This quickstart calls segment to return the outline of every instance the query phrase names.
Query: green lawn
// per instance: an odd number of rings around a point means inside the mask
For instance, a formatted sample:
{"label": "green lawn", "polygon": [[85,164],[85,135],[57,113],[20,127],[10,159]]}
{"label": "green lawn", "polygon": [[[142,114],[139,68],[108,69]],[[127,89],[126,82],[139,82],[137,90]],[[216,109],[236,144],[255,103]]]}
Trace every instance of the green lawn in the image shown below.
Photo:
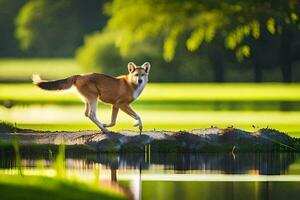
{"label": "green lawn", "polygon": [[39,58],[37,59],[0,59],[0,81],[8,81],[12,82],[17,81],[30,81],[32,74],[39,74],[44,77],[51,78],[60,78],[68,76],[75,74],[78,74],[83,72],[82,68],[79,65],[74,59],[64,59],[60,58],[58,59]]}
{"label": "green lawn", "polygon": [[19,199],[26,200],[37,200],[41,199],[46,200],[92,200],[96,199],[111,200],[116,200],[127,199],[126,197],[112,191],[105,190],[98,186],[93,185],[88,185],[85,183],[58,179],[54,178],[50,178],[41,176],[30,176],[8,175],[0,175],[0,186],[1,200],[15,200]]}
{"label": "green lawn", "polygon": [[[296,136],[300,135],[300,84],[222,84],[170,83],[166,84],[150,83],[141,96],[133,105],[138,114],[142,117],[145,129],[186,130],[197,128],[205,128],[213,126],[227,127],[232,126],[244,129],[251,131],[266,127],[275,128]],[[18,105],[8,109],[4,107],[0,107],[0,119],[15,122],[21,127],[48,130],[64,130],[97,129],[83,114],[84,109],[83,104],[75,91],[70,90],[65,92],[49,92],[41,90],[33,85],[29,84],[0,84],[0,103],[4,104],[8,104],[12,103]],[[130,129],[137,129],[132,127],[133,120],[122,112],[118,117],[118,125],[111,130]],[[99,104],[98,115],[101,121],[107,123],[110,119],[110,106]],[[251,128],[253,124],[256,128]]]}
{"label": "green lawn", "polygon": [[[280,111],[234,111],[226,110],[222,111],[188,110],[176,110],[176,107],[172,110],[150,109],[139,108],[133,107],[143,120],[145,130],[188,130],[198,128],[205,128],[213,126],[224,127],[232,126],[251,131],[266,127],[273,128],[290,133],[291,135],[300,136],[300,111],[292,111],[288,112]],[[47,130],[71,130],[98,129],[88,118],[83,115],[84,106],[57,106],[49,105],[44,106],[15,107],[8,109],[0,106],[0,118],[9,121],[17,123],[18,127],[25,128],[29,128]],[[110,130],[130,129],[137,130],[137,128],[131,126],[135,121],[121,111],[118,116],[117,125]],[[111,112],[109,106],[99,105],[98,115],[101,122],[108,123],[110,119]],[[256,126],[253,129],[252,125]]]}
{"label": "green lawn", "polygon": [[[183,83],[149,83],[138,101],[147,103],[148,102],[161,103],[165,102],[172,103],[194,103],[200,101],[235,101],[233,102],[242,101],[246,102],[261,101],[266,101],[270,102],[274,101],[295,102],[300,102],[300,84],[245,84],[241,83],[215,84]],[[80,100],[75,92],[70,91],[50,92],[41,90],[33,85],[28,83],[29,84],[0,84],[0,100],[10,100],[23,103],[38,103],[61,102],[73,104],[80,102]]]}

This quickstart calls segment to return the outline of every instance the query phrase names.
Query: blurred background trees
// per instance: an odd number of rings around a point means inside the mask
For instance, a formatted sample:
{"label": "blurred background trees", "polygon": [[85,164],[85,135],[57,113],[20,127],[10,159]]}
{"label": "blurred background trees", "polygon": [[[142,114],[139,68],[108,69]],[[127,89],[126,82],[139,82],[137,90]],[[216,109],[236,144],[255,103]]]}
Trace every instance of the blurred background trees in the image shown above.
{"label": "blurred background trees", "polygon": [[79,0],[30,0],[22,7],[16,19],[16,30],[15,34],[19,41],[20,49],[30,52],[36,56],[74,56],[74,50],[79,47],[82,43],[84,35],[101,28],[104,24],[105,18],[101,13],[102,1],[96,0],[89,0],[87,4]]}
{"label": "blurred background trees", "polygon": [[0,56],[2,57],[15,56],[19,56],[20,52],[18,46],[18,42],[16,38],[14,33],[15,31],[15,19],[20,9],[26,2],[26,0],[0,0]]}
{"label": "blurred background trees", "polygon": [[299,60],[300,56],[299,17],[299,0],[267,0],[262,2],[255,0],[224,1],[210,0],[126,0],[90,0],[86,1],[74,0],[0,0],[0,50],[0,57],[74,57],[86,70],[95,71],[116,75],[126,72],[126,62],[133,61],[138,64],[147,60],[152,62],[153,67],[151,77],[153,81],[232,82],[244,82],[281,81],[285,82],[300,81]]}

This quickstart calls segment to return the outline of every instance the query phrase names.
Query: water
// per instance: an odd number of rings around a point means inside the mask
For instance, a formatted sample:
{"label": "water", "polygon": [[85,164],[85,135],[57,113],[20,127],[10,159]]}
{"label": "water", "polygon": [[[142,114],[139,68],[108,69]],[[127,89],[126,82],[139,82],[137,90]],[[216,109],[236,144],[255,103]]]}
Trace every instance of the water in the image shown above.
{"label": "water", "polygon": [[[132,195],[134,199],[174,199],[178,200],[187,199],[199,199],[203,200],[212,199],[274,199],[299,199],[300,191],[300,154],[296,153],[242,153],[238,154],[150,154],[109,154],[87,155],[68,155],[66,161],[67,169],[74,172],[80,177],[86,179],[90,178],[93,174],[95,169],[99,170],[101,181],[108,181],[114,183],[118,183],[129,191]],[[42,160],[46,168],[52,166],[53,161],[46,158],[30,155],[24,155],[22,161],[23,165],[28,169],[36,169],[39,164]],[[15,159],[2,154],[0,158],[0,167],[3,169],[10,169],[15,167]]]}

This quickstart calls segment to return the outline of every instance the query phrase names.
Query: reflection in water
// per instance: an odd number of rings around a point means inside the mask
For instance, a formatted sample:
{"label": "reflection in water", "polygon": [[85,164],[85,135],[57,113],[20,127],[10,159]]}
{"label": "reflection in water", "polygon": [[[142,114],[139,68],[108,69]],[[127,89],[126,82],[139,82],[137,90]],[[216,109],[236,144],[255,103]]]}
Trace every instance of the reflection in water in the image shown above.
{"label": "reflection in water", "polygon": [[[214,153],[210,154],[151,154],[151,160],[147,159],[144,154],[107,154],[89,155],[85,157],[77,158],[68,158],[66,162],[68,169],[91,169],[97,164],[101,164],[105,167],[114,171],[121,169],[137,169],[142,168],[143,170],[160,171],[170,170],[184,173],[188,173],[192,170],[198,173],[212,174],[210,173],[225,174],[249,174],[249,172],[255,172],[262,175],[275,175],[286,174],[288,169],[289,165],[300,162],[300,154],[292,153],[239,153],[234,156],[230,153],[226,154],[221,154]],[[0,156],[0,168],[13,168],[15,165],[14,157],[10,157]],[[41,159],[37,159],[33,156],[31,156],[27,159],[23,159],[23,164],[28,167],[32,167],[36,166],[36,161]],[[43,162],[45,167],[52,166],[52,161],[44,158]]]}
{"label": "reflection in water", "polygon": [[[205,153],[206,154],[151,154],[151,160],[147,158],[144,154],[102,154],[82,156],[79,158],[70,157],[66,159],[67,169],[92,169],[97,165],[101,164],[104,168],[113,170],[112,178],[115,180],[117,170],[122,170],[127,169],[138,170],[140,169],[154,172],[173,171],[179,173],[191,173],[192,170],[193,173],[210,174],[245,174],[254,173],[262,175],[274,175],[287,174],[290,165],[300,163],[300,154],[296,153],[241,153],[233,155],[229,153],[224,154],[214,153],[209,154]],[[0,168],[11,168],[15,167],[15,162],[14,157],[5,157],[3,154],[0,158]],[[22,160],[25,167],[35,167],[41,159],[31,156]],[[52,161],[47,159],[42,159],[44,167],[48,167],[52,165]]]}
{"label": "reflection in water", "polygon": [[[294,153],[239,153],[234,156],[231,154],[151,154],[151,158],[142,154],[106,154],[90,155],[79,158],[66,158],[66,165],[69,170],[75,170],[78,175],[88,176],[87,174],[92,172],[96,169],[100,169],[100,178],[110,180],[112,184],[119,183],[131,190],[134,199],[226,199],[279,199],[284,196],[277,192],[281,189],[286,191],[292,200],[300,195],[300,169],[300,154]],[[15,164],[14,158],[8,158],[3,155],[0,158],[0,168],[13,168]],[[28,168],[35,168],[41,160],[31,156],[22,160],[24,166]],[[43,163],[45,168],[52,166],[53,161],[44,158]],[[289,174],[293,174],[296,179],[282,179],[282,177],[290,177]]]}
{"label": "reflection in water", "polygon": [[300,190],[299,189],[299,182],[165,182],[160,182],[144,181],[143,184],[143,188],[142,199],[149,199],[162,200],[166,199],[179,200],[247,200],[282,200],[286,199],[293,200],[299,199]]}
{"label": "reflection in water", "polygon": [[234,158],[231,154],[151,154],[151,160],[150,162],[146,160],[144,154],[123,154],[119,155],[99,154],[96,158],[87,160],[88,163],[100,163],[112,169],[121,169],[125,168],[130,169],[137,169],[141,166],[144,169],[172,170],[176,171],[187,172],[194,169],[200,173],[210,173],[233,174],[246,174],[250,171],[256,172],[263,175],[277,175],[286,173],[289,165],[293,163],[300,155],[292,153],[242,153],[240,154],[236,154]]}

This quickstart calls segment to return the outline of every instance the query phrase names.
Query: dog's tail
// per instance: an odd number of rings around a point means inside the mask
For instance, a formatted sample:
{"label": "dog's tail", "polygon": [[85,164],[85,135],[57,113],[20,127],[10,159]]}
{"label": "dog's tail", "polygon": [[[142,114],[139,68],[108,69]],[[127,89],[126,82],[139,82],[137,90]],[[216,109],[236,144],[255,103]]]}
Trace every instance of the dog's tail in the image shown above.
{"label": "dog's tail", "polygon": [[40,88],[46,90],[65,90],[71,88],[71,87],[76,81],[79,76],[80,75],[76,75],[63,79],[51,81],[42,80],[39,75],[34,74],[32,77],[33,84],[37,85]]}

